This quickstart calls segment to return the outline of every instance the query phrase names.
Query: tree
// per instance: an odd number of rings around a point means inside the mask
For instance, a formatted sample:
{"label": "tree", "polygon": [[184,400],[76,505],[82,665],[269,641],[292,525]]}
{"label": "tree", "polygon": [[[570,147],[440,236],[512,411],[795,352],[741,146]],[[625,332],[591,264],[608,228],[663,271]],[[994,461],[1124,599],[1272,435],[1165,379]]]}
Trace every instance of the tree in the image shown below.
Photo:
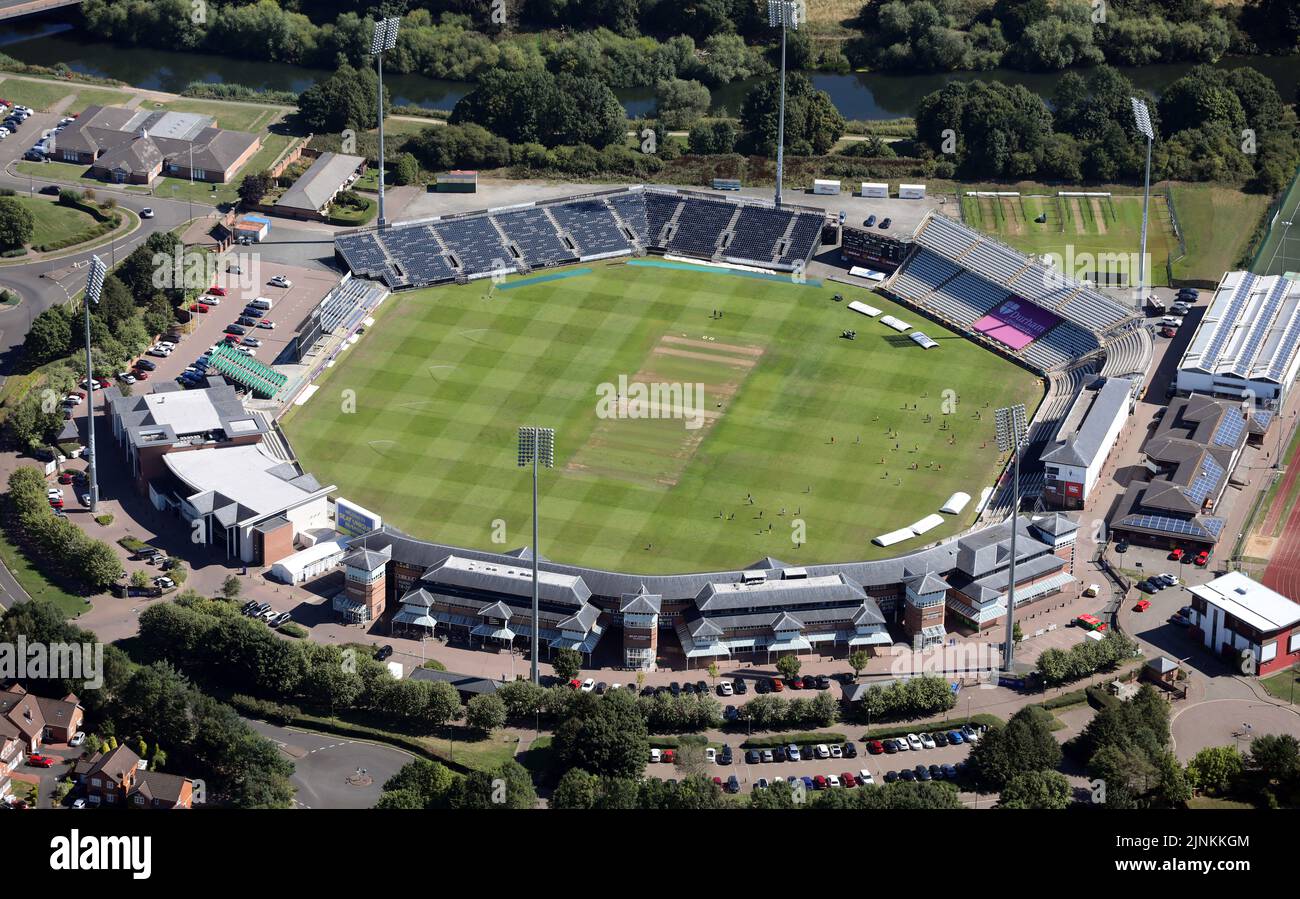
{"label": "tree", "polygon": [[529,773],[517,762],[510,760],[495,769],[474,771],[457,782],[450,795],[450,806],[454,809],[531,809],[536,807],[537,796]]}
{"label": "tree", "polygon": [[226,577],[222,583],[221,592],[222,596],[228,600],[234,600],[238,598],[242,591],[242,583],[236,575],[232,574]]}
{"label": "tree", "polygon": [[656,114],[660,122],[668,129],[677,130],[690,128],[698,119],[708,113],[711,101],[709,90],[701,82],[679,79],[670,79],[657,83],[656,88]]}
{"label": "tree", "polygon": [[581,670],[582,659],[580,654],[576,651],[571,649],[562,649],[556,652],[551,664],[557,676],[566,681],[570,681],[577,678]]}
{"label": "tree", "polygon": [[[787,150],[798,155],[818,155],[828,153],[845,131],[846,124],[827,93],[815,89],[807,76],[797,72],[788,74],[786,81],[785,141]],[[749,91],[742,105],[740,120],[750,146],[757,152],[775,156],[780,102],[780,80],[777,76],[762,81]]]}
{"label": "tree", "polygon": [[589,810],[595,807],[599,781],[594,775],[580,769],[574,768],[566,772],[557,784],[549,803],[549,808],[567,810]]}
{"label": "tree", "polygon": [[565,767],[577,767],[600,776],[627,777],[637,776],[643,771],[649,751],[646,723],[632,697],[620,689],[599,697],[591,693],[575,695],[568,717],[556,728],[553,739],[553,748],[560,763]]}
{"label": "tree", "polygon": [[461,708],[459,695],[454,687],[445,681],[437,681],[432,684],[428,696],[428,702],[422,714],[425,721],[435,728],[443,726],[459,717]]}
{"label": "tree", "polygon": [[14,197],[0,197],[0,246],[8,248],[19,248],[30,242],[34,233],[35,221],[33,213]]}
{"label": "tree", "polygon": [[246,207],[251,207],[259,204],[262,200],[275,186],[275,180],[268,172],[264,171],[259,173],[251,173],[245,176],[238,188],[238,193],[241,203]]}
{"label": "tree", "polygon": [[144,588],[149,585],[149,574],[142,569],[138,569],[132,573],[130,580],[132,587]]}
{"label": "tree", "polygon": [[700,123],[691,128],[687,138],[689,152],[695,155],[707,155],[726,154],[734,151],[737,138],[735,129],[729,121],[722,120],[706,123]]}
{"label": "tree", "polygon": [[714,683],[716,685],[717,680],[720,675],[720,669],[716,662],[711,661],[708,666],[707,671],[710,678]]}
{"label": "tree", "polygon": [[868,650],[858,649],[850,652],[847,661],[849,666],[853,672],[855,681],[859,678],[862,671],[868,667],[871,658],[871,654]]}
{"label": "tree", "polygon": [[[303,124],[312,131],[337,133],[346,129],[365,130],[375,126],[378,85],[376,73],[368,67],[356,69],[344,62],[330,77],[316,83],[301,94],[298,101],[299,115]],[[389,93],[385,90],[383,116],[389,115]]]}
{"label": "tree", "polygon": [[494,730],[504,726],[506,721],[506,708],[504,702],[494,694],[483,694],[472,697],[466,705],[465,721],[468,726],[485,733],[490,733]]}
{"label": "tree", "polygon": [[1066,808],[1070,802],[1071,789],[1068,779],[1057,771],[1041,770],[1020,773],[1012,777],[1003,787],[998,807],[1010,809],[1046,809],[1057,810]]}
{"label": "tree", "polygon": [[62,306],[56,306],[42,312],[34,319],[23,343],[23,348],[28,358],[33,364],[38,365],[66,356],[71,351],[71,321],[67,309]]}
{"label": "tree", "polygon": [[789,680],[799,676],[801,668],[801,662],[796,654],[789,654],[781,657],[776,664],[776,668],[778,672],[784,679]]}
{"label": "tree", "polygon": [[1004,727],[990,729],[971,752],[970,761],[980,782],[1000,789],[1019,773],[1054,769],[1061,762],[1062,750],[1051,730],[1052,715],[1038,706],[1026,706],[1014,715]]}
{"label": "tree", "polygon": [[1193,787],[1209,795],[1225,795],[1231,790],[1245,769],[1245,762],[1239,751],[1233,745],[1232,746],[1208,747],[1201,750],[1192,758],[1187,767],[1187,777]]}
{"label": "tree", "polygon": [[477,124],[513,143],[536,142],[548,147],[577,144],[587,144],[598,149],[623,140],[626,130],[626,116],[623,108],[610,88],[600,78],[563,73],[556,75],[543,68],[530,68],[519,71],[492,69],[484,73],[474,90],[458,101],[449,120],[452,125]]}
{"label": "tree", "polygon": [[88,539],[70,555],[70,561],[77,566],[78,578],[89,589],[96,592],[105,588],[118,580],[124,569],[117,555],[110,546],[102,541]]}
{"label": "tree", "polygon": [[397,185],[412,185],[418,183],[420,171],[418,161],[412,153],[408,152],[399,153],[391,163],[391,175],[393,183]]}
{"label": "tree", "polygon": [[412,797],[416,805],[394,805],[390,807],[435,809],[445,807],[455,778],[449,769],[439,763],[424,759],[417,759],[406,764],[384,784],[384,795],[391,793]]}

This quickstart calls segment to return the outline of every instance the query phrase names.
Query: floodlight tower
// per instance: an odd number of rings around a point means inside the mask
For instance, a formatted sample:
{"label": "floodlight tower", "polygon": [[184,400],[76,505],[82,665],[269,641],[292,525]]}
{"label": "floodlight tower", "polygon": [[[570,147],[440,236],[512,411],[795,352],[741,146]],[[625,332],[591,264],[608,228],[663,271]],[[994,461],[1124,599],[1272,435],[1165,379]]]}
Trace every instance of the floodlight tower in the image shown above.
{"label": "floodlight tower", "polygon": [[378,79],[377,109],[379,141],[378,160],[378,228],[386,227],[385,208],[385,193],[384,118],[382,68],[383,53],[395,47],[400,19],[399,17],[391,17],[376,21],[374,28],[370,53],[376,58]]}
{"label": "floodlight tower", "polygon": [[1007,598],[1006,641],[1004,668],[1007,673],[1011,673],[1014,654],[1014,642],[1013,637],[1014,625],[1016,546],[1020,500],[1019,457],[1027,432],[1026,410],[1024,404],[1016,404],[1011,406],[998,408],[995,414],[996,435],[999,452],[1011,451],[1013,460],[1013,506],[1011,519],[1010,560]]}
{"label": "floodlight tower", "polygon": [[539,682],[538,662],[539,652],[538,519],[538,467],[554,468],[554,429],[525,426],[518,429],[518,448],[517,463],[519,467],[532,466],[533,516],[532,520],[533,534],[531,553],[532,561],[531,653],[531,679],[534,684]]}
{"label": "floodlight tower", "polygon": [[1139,272],[1137,290],[1137,306],[1141,309],[1145,284],[1148,217],[1152,149],[1154,138],[1154,132],[1147,105],[1141,100],[1135,97],[1130,98],[1137,129],[1146,139],[1147,144],[1144,189],[1144,199],[1141,232],[1141,245],[1139,261]]}
{"label": "floodlight tower", "polygon": [[801,4],[798,0],[768,0],[768,14],[770,27],[781,27],[781,61],[780,94],[778,122],[777,161],[775,203],[778,208],[782,205],[785,99],[786,63],[786,38],[787,28],[797,29],[799,25],[799,12]]}
{"label": "floodlight tower", "polygon": [[84,297],[84,316],[87,394],[89,401],[87,413],[87,443],[90,456],[88,468],[88,484],[89,508],[92,514],[96,511],[98,499],[97,468],[98,461],[95,444],[94,410],[97,385],[94,379],[92,358],[90,306],[92,302],[98,304],[107,270],[106,264],[96,255],[92,255]]}

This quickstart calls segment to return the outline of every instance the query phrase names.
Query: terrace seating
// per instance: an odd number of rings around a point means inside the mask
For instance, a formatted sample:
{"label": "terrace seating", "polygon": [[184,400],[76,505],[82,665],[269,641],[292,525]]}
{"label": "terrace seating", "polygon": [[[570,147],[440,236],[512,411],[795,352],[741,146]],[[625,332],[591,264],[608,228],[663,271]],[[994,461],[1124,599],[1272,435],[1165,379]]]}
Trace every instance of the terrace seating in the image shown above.
{"label": "terrace seating", "polygon": [[1005,298],[1005,293],[982,279],[969,273],[963,273],[944,285],[925,301],[926,305],[940,312],[945,318],[969,327]]}
{"label": "terrace seating", "polygon": [[514,257],[504,245],[499,234],[487,216],[468,216],[461,218],[434,222],[430,227],[459,262],[460,271],[465,275],[486,274],[504,269],[513,270],[517,267]]}
{"label": "terrace seating", "polygon": [[[674,252],[708,259],[714,257],[722,234],[736,214],[737,208],[733,203],[692,199],[684,200],[675,231],[664,249]],[[770,263],[770,252],[763,260]]]}
{"label": "terrace seating", "polygon": [[412,285],[423,286],[452,280],[455,274],[443,253],[437,240],[427,224],[387,229],[381,233],[380,239],[394,260],[399,263],[405,274],[405,280]]}
{"label": "terrace seating", "polygon": [[527,264],[534,267],[542,267],[576,260],[577,256],[559,237],[554,226],[543,210],[538,208],[526,208],[497,214],[492,217],[496,223],[519,250]]}
{"label": "terrace seating", "polygon": [[587,256],[631,251],[632,247],[620,228],[609,207],[602,200],[583,200],[578,202],[557,204],[548,207],[553,218],[578,246],[580,255]]}
{"label": "terrace seating", "polygon": [[647,230],[646,241],[648,245],[659,247],[664,246],[664,227],[675,218],[683,202],[679,197],[652,191],[643,193]]}
{"label": "terrace seating", "polygon": [[336,241],[336,246],[350,269],[355,273],[371,276],[383,273],[388,261],[385,252],[373,231],[340,236]]}
{"label": "terrace seating", "polygon": [[789,228],[791,216],[789,212],[760,206],[744,206],[733,228],[734,236],[722,254],[728,257],[771,263],[779,242]]}
{"label": "terrace seating", "polygon": [[779,265],[788,266],[806,262],[821,244],[821,232],[825,222],[824,216],[816,213],[798,213],[789,240],[787,250],[778,261]]}
{"label": "terrace seating", "polygon": [[657,232],[651,238],[649,219],[645,192],[639,191],[629,192],[608,197],[607,203],[644,246],[653,243],[659,238]]}
{"label": "terrace seating", "polygon": [[1023,271],[1028,263],[1025,257],[1010,250],[982,240],[961,258],[962,264],[992,280],[1000,284],[1007,284]]}

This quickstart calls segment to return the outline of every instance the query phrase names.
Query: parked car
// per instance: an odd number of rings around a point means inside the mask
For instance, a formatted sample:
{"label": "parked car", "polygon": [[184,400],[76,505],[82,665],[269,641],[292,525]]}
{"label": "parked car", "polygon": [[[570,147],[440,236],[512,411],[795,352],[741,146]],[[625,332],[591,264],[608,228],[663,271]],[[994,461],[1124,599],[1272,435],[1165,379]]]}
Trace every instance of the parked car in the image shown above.
{"label": "parked car", "polygon": [[661,751],[659,748],[651,747],[649,751],[649,763],[659,763],[661,760]]}
{"label": "parked car", "polygon": [[793,743],[786,746],[786,753],[789,760],[793,762],[801,761],[802,759],[800,747]]}
{"label": "parked car", "polygon": [[877,222],[877,218],[874,214],[869,216],[863,221],[864,227],[874,227]]}
{"label": "parked car", "polygon": [[393,648],[390,644],[385,644],[376,652],[374,658],[378,661],[383,661],[390,657],[393,653]]}
{"label": "parked car", "polygon": [[135,367],[148,371],[154,371],[156,368],[156,364],[146,359],[140,359],[135,363]]}
{"label": "parked car", "polygon": [[141,218],[149,219],[154,217],[155,214],[153,209],[150,207],[145,207],[141,209],[140,214]]}
{"label": "parked car", "polygon": [[725,788],[728,793],[735,794],[740,792],[740,785],[738,779],[735,775],[731,775],[726,782]]}
{"label": "parked car", "polygon": [[275,329],[275,323],[271,321],[266,319],[261,319],[258,323],[257,327],[265,329]]}
{"label": "parked car", "polygon": [[587,678],[582,683],[580,688],[582,692],[592,692],[595,687],[595,680],[592,678]]}
{"label": "parked car", "polygon": [[918,751],[925,747],[921,740],[917,734],[912,733],[905,736],[909,750]]}
{"label": "parked car", "polygon": [[83,745],[87,735],[82,731],[78,731],[69,739],[69,745],[75,747]]}
{"label": "parked car", "polygon": [[1209,550],[1201,550],[1192,561],[1197,567],[1205,567],[1208,562]]}
{"label": "parked car", "polygon": [[292,281],[282,275],[276,275],[270,279],[268,283],[272,286],[283,288],[292,288]]}
{"label": "parked car", "polygon": [[55,762],[53,758],[39,754],[30,754],[27,760],[28,764],[35,767],[46,768],[52,767]]}
{"label": "parked car", "polygon": [[746,751],[745,758],[747,764],[758,764],[762,758],[758,750],[752,749]]}
{"label": "parked car", "polygon": [[890,739],[881,742],[881,745],[885,754],[895,754],[899,751],[897,741]]}
{"label": "parked car", "polygon": [[892,225],[892,218],[886,217],[881,221],[879,225],[880,229],[885,230],[889,229]]}
{"label": "parked car", "polygon": [[923,733],[919,735],[920,744],[925,748],[930,749],[936,748],[936,744],[933,738],[927,733]]}
{"label": "parked car", "polygon": [[858,752],[854,743],[850,742],[844,744],[842,748],[842,758],[855,758],[858,756]]}
{"label": "parked car", "polygon": [[1178,547],[1172,550],[1168,557],[1170,560],[1177,561],[1181,561],[1185,554],[1185,549]]}
{"label": "parked car", "polygon": [[736,695],[746,695],[748,691],[748,686],[745,680],[737,678],[732,683],[733,690]]}
{"label": "parked car", "polygon": [[705,750],[705,759],[707,764],[714,764],[717,760],[717,751],[712,747],[707,747]]}
{"label": "parked car", "polygon": [[759,752],[759,758],[764,763],[771,763],[783,760],[785,754],[783,750],[780,751],[781,758],[778,758],[778,750],[766,749]]}
{"label": "parked car", "polygon": [[213,295],[223,297],[227,295],[225,288],[214,285],[207,290],[207,292]]}

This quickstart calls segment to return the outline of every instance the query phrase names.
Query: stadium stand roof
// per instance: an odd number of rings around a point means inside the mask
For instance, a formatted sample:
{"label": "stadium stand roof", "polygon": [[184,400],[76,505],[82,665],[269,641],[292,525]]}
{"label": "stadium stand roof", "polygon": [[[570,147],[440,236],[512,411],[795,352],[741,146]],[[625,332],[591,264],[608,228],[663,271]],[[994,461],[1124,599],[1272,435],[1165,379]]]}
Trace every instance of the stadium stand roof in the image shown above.
{"label": "stadium stand roof", "polygon": [[1041,456],[1039,461],[1087,467],[1094,462],[1116,417],[1124,413],[1131,401],[1133,382],[1120,378],[1105,379],[1097,389],[1086,389],[1078,395],[1058,428],[1055,440]]}

